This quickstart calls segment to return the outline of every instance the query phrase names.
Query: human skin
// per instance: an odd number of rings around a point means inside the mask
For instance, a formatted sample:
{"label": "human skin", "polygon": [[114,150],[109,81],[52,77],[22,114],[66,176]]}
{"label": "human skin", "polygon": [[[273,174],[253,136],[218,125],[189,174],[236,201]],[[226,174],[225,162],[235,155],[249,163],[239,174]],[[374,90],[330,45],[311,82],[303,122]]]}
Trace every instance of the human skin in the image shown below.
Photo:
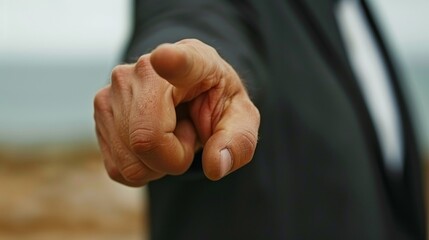
{"label": "human skin", "polygon": [[250,99],[241,79],[232,67],[211,47],[195,39],[187,39],[171,44],[162,44],[150,53],[140,57],[136,63],[116,66],[112,71],[111,84],[99,90],[94,99],[94,115],[97,137],[107,172],[112,179],[125,185],[137,187],[167,175],[180,175],[187,171],[191,164],[196,151],[203,147],[202,167],[205,174],[210,180],[218,180],[245,165],[252,159],[256,147],[260,120],[259,112]]}

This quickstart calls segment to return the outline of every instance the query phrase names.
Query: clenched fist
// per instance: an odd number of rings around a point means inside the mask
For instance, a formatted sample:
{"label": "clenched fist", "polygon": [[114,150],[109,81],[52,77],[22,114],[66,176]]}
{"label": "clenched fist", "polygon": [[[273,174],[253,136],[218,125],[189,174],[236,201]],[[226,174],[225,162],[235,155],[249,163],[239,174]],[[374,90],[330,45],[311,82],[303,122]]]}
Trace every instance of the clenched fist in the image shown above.
{"label": "clenched fist", "polygon": [[231,66],[221,58],[213,48],[197,40],[188,39],[172,44],[162,44],[149,54],[141,56],[135,64],[116,66],[112,72],[111,84],[100,90],[94,100],[96,131],[105,166],[110,177],[116,181],[131,186],[140,186],[169,174],[176,175],[184,173],[191,165],[194,153],[203,146],[203,155],[202,164],[205,175],[212,180],[217,180],[248,163],[252,159],[256,146],[260,118],[258,110],[252,103],[240,78]]}

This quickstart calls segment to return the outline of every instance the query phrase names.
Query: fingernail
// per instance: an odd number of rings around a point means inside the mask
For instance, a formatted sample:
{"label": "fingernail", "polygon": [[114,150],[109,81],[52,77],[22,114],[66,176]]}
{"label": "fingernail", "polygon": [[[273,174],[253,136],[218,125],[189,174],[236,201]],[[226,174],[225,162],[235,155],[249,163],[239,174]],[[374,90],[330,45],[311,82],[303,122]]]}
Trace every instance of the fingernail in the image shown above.
{"label": "fingernail", "polygon": [[221,177],[223,177],[231,170],[232,164],[232,158],[229,150],[225,148],[226,149],[221,150],[220,155],[221,153],[220,164],[220,171]]}

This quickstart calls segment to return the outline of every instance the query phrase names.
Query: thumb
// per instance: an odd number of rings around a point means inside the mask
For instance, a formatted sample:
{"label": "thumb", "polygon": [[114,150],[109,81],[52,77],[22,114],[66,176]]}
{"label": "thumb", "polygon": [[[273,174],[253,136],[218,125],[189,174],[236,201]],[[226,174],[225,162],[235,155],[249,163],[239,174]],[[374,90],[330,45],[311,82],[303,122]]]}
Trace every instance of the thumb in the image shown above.
{"label": "thumb", "polygon": [[213,133],[204,145],[203,156],[203,169],[206,176],[212,180],[218,180],[230,173],[240,168],[250,162],[253,157],[256,148],[258,136],[258,130],[260,122],[260,117],[259,112],[250,100],[246,97],[238,97],[231,102],[224,113],[222,118],[214,129]]}

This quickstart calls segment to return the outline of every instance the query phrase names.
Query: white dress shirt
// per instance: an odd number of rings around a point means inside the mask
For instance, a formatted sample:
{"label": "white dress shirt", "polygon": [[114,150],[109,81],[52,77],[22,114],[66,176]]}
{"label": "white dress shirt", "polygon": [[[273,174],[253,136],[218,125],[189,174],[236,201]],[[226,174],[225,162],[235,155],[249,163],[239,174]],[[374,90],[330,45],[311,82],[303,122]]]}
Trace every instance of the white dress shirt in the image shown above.
{"label": "white dress shirt", "polygon": [[342,35],[351,65],[366,102],[370,114],[375,127],[383,156],[385,165],[388,171],[397,175],[402,173],[403,169],[404,147],[403,143],[402,128],[397,104],[392,87],[391,80],[387,71],[384,60],[380,52],[380,50],[368,24],[366,15],[359,1],[355,0],[343,0],[338,3],[336,10],[336,16],[339,28]]}

